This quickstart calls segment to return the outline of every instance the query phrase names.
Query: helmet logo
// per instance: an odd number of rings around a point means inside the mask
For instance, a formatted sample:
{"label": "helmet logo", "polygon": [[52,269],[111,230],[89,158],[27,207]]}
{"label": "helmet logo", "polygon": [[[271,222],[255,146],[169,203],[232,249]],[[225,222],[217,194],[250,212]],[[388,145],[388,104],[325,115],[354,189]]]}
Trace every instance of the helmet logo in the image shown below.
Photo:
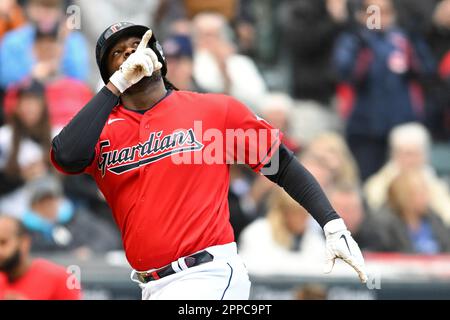
{"label": "helmet logo", "polygon": [[107,39],[113,34],[122,29],[126,26],[133,25],[133,24],[126,22],[121,22],[111,25],[105,34],[104,38]]}
{"label": "helmet logo", "polygon": [[111,28],[110,28],[113,33],[117,32],[121,26],[121,23],[119,23],[112,25]]}

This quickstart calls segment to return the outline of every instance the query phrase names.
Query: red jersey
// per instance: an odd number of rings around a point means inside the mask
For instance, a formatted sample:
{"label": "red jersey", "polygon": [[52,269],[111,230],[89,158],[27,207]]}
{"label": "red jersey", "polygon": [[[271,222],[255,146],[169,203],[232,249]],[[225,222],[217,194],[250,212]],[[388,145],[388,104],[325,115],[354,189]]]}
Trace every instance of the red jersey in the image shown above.
{"label": "red jersey", "polygon": [[35,259],[25,274],[16,281],[9,283],[6,275],[0,272],[0,300],[51,300],[76,300],[80,299],[81,293],[80,289],[69,285],[71,281],[67,278],[72,275],[68,273],[64,268],[51,262],[41,259]]}
{"label": "red jersey", "polygon": [[255,172],[268,162],[280,143],[281,134],[239,102],[229,96],[214,94],[201,94],[183,91],[172,91],[144,114],[118,106],[113,109],[97,143],[95,159],[85,172],[93,176],[111,208],[116,222],[120,228],[126,256],[132,267],[140,272],[163,266],[181,257],[211,246],[225,244],[234,241],[233,231],[229,219],[228,196],[230,158],[248,164]]}

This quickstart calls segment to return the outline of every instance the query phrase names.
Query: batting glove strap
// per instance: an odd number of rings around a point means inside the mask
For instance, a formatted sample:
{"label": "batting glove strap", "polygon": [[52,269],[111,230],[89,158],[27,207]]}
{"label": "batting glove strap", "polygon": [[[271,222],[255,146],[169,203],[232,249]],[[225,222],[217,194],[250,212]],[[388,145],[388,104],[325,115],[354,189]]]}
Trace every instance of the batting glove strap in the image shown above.
{"label": "batting glove strap", "polygon": [[325,224],[324,228],[325,235],[333,234],[334,233],[347,230],[347,228],[343,220],[344,219],[334,219]]}
{"label": "batting glove strap", "polygon": [[118,70],[109,78],[110,82],[122,93],[132,85],[128,80],[126,80],[123,74],[120,70]]}

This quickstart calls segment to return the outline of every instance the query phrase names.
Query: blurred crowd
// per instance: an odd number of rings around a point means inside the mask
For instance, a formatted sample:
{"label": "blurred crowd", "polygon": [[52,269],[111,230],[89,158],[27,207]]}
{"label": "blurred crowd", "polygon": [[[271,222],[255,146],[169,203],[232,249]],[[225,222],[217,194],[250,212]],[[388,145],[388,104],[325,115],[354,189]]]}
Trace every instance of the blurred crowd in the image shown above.
{"label": "blurred crowd", "polygon": [[[121,241],[108,206],[89,176],[61,176],[50,165],[49,152],[51,140],[71,118],[103,85],[94,58],[95,41],[108,25],[124,20],[150,26],[162,44],[168,63],[168,79],[181,90],[230,94],[242,101],[257,114],[285,133],[283,141],[316,178],[364,251],[412,253],[430,255],[450,252],[450,0],[128,0],[0,0],[0,214],[20,220],[31,236],[31,253],[70,253],[82,258],[121,248]],[[231,167],[229,200],[231,220],[240,251],[251,270],[270,272],[300,272],[304,265],[323,258],[324,238],[320,228],[304,209],[266,178],[238,165]],[[0,268],[6,259],[0,243]]]}

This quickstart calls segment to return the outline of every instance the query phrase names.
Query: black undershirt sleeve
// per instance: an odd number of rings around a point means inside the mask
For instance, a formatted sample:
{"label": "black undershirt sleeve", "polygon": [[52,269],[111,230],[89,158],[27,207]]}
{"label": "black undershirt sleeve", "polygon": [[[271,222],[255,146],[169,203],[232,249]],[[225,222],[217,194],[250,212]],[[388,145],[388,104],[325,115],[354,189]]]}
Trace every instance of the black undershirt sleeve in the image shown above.
{"label": "black undershirt sleeve", "polygon": [[119,97],[113,94],[107,87],[103,87],[63,129],[52,141],[52,147],[53,157],[56,163],[67,172],[72,173],[80,173],[91,164],[95,156],[95,147],[106,122],[112,110],[119,103]]}
{"label": "black undershirt sleeve", "polygon": [[[268,179],[282,187],[290,196],[306,209],[320,225],[323,228],[326,223],[340,217],[336,212],[331,205],[322,189],[316,180],[308,170],[304,168],[291,151],[283,144],[279,148],[279,169],[276,174],[270,175],[265,175]],[[265,167],[271,166],[270,161]],[[261,171],[264,175],[264,170]]]}

